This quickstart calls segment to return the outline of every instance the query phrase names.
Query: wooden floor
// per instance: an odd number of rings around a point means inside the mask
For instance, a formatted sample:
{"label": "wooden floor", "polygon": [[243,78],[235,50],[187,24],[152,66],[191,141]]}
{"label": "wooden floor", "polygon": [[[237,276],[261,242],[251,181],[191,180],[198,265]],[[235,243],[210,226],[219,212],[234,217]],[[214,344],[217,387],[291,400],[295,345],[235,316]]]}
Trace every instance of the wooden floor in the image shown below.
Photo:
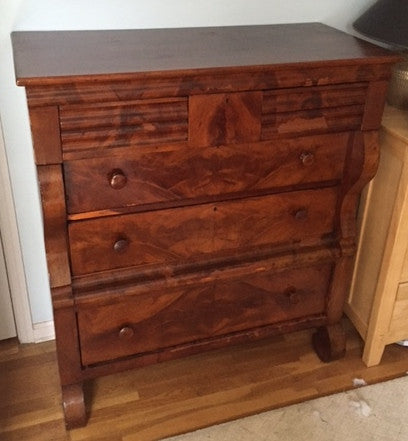
{"label": "wooden floor", "polygon": [[86,427],[66,433],[62,418],[54,342],[48,342],[36,345],[18,346],[15,340],[0,342],[0,441],[141,441],[154,440],[243,416],[352,388],[353,378],[362,378],[369,384],[383,381],[405,375],[408,369],[408,349],[395,345],[388,346],[380,366],[366,368],[360,359],[362,344],[355,331],[346,323],[348,328],[347,356],[342,360],[323,365],[311,350],[309,331],[297,332],[285,337],[276,337],[253,344],[221,350],[106,377],[94,381],[86,386],[86,397],[90,411],[89,423]]}

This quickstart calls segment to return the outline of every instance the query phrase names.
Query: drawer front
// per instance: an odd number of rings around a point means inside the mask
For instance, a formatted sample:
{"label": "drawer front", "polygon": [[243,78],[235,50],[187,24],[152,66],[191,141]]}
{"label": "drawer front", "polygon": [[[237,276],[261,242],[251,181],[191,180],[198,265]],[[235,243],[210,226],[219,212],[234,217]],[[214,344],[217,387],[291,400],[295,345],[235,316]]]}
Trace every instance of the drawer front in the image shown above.
{"label": "drawer front", "polygon": [[336,108],[348,106],[362,105],[365,103],[367,92],[367,83],[356,83],[352,84],[333,86],[306,87],[289,89],[273,90],[264,92],[262,109],[264,114],[279,113],[283,113],[330,108]]}
{"label": "drawer front", "polygon": [[97,307],[79,307],[78,318],[82,363],[88,365],[134,354],[143,353],[181,344],[214,337],[253,328],[317,314],[325,314],[325,298],[332,271],[332,264],[319,266],[289,270],[278,273],[249,274],[238,279],[220,280],[213,283],[203,284],[159,292],[153,291],[129,297],[124,297],[122,301]]}
{"label": "drawer front", "polygon": [[262,91],[252,91],[254,92],[224,93],[197,95],[190,96],[189,101],[189,140],[191,145],[197,147],[224,145],[255,141],[259,141],[261,132],[261,121],[262,103],[263,95]]}
{"label": "drawer front", "polygon": [[241,145],[203,148],[198,149],[186,148],[170,151],[144,152],[135,152],[125,157],[109,157],[68,161],[64,165],[68,212],[72,214],[100,210],[189,200],[214,198],[237,193],[251,193],[289,186],[327,181],[341,180],[349,135],[345,133]]}
{"label": "drawer front", "polygon": [[189,100],[189,141],[192,146],[213,146],[270,139],[290,135],[313,134],[329,132],[337,132],[361,129],[367,91],[367,83],[357,83],[349,85],[308,87],[237,93],[197,95],[191,96]]}
{"label": "drawer front", "polygon": [[69,105],[60,107],[60,121],[62,148],[64,153],[94,149],[103,149],[135,145],[146,145],[186,141],[188,137],[188,102],[186,98],[170,98],[164,99],[129,101],[88,105]]}
{"label": "drawer front", "polygon": [[154,264],[171,264],[196,260],[203,260],[219,255],[229,255],[279,244],[310,245],[320,243],[322,238],[333,232],[333,228],[337,194],[337,188],[332,187],[326,189],[292,192],[242,200],[171,209],[73,222],[69,226],[72,271],[74,275],[79,275],[116,268]]}
{"label": "drawer front", "polygon": [[264,140],[283,135],[296,134],[295,135],[316,133],[355,130],[360,130],[362,123],[365,106],[367,87],[365,83],[358,83],[353,85],[310,87],[272,91],[268,91],[264,93],[262,109],[262,129],[261,138]]}

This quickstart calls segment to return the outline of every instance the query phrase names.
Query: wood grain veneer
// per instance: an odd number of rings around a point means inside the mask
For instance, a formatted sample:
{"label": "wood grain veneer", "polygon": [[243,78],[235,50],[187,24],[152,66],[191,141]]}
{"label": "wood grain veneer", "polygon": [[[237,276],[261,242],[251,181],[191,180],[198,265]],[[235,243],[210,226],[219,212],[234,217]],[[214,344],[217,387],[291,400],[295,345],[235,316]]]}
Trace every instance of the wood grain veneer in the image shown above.
{"label": "wood grain veneer", "polygon": [[[67,196],[67,208],[69,213],[83,213],[106,209],[122,208],[132,206],[132,210],[147,210],[153,204],[163,207],[166,202],[171,202],[175,205],[185,205],[187,201],[193,203],[237,197],[241,194],[260,194],[264,192],[277,192],[283,188],[293,186],[314,187],[320,183],[341,181],[350,134],[346,132],[327,135],[244,144],[225,145],[200,149],[176,146],[164,149],[156,148],[150,151],[145,149],[119,153],[115,156],[102,155],[98,157],[69,161],[64,163],[64,174]],[[114,185],[112,169],[124,177],[123,185]],[[161,174],[155,173],[160,168]]]}
{"label": "wood grain veneer", "polygon": [[[72,271],[73,275],[78,275],[121,267],[189,261],[199,259],[204,260],[221,253],[229,255],[263,247],[289,243],[303,246],[319,244],[324,238],[333,234],[335,209],[337,192],[336,187],[326,189],[275,195],[209,204],[203,204],[187,207],[87,220],[70,224],[69,229]],[[123,241],[123,247],[119,248],[119,241]]]}
{"label": "wood grain veneer", "polygon": [[[303,317],[323,314],[325,309],[325,297],[331,274],[331,264],[314,267],[303,267],[288,271],[251,274],[240,278],[226,279],[221,278],[216,282],[202,283],[182,289],[152,290],[131,297],[126,301],[120,303],[114,302],[97,307],[81,308],[78,316],[82,361],[86,365],[139,353],[148,353],[158,347],[170,347],[196,340],[210,339],[220,335],[230,334],[247,329],[249,322],[253,328]],[[135,335],[144,338],[131,338]],[[230,315],[233,308],[235,315]]]}

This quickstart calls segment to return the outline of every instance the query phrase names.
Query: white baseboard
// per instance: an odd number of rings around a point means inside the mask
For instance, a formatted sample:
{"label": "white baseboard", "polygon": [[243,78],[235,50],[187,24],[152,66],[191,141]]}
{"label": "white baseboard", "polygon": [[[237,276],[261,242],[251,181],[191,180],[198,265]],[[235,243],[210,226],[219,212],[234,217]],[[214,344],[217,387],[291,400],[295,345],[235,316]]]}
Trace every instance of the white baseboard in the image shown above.
{"label": "white baseboard", "polygon": [[55,339],[54,321],[47,321],[43,322],[42,322],[33,324],[34,343],[38,343]]}

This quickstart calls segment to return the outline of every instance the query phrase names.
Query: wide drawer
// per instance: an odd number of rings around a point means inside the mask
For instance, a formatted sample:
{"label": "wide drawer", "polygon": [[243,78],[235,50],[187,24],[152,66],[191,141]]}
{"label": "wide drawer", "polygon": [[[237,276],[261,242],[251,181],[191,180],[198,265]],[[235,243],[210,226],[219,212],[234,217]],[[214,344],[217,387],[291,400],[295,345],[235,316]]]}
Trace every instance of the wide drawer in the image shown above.
{"label": "wide drawer", "polygon": [[82,306],[78,307],[78,321],[82,363],[88,365],[140,353],[144,353],[199,340],[207,339],[268,325],[324,313],[326,293],[329,285],[332,272],[332,263],[316,266],[287,270],[277,273],[248,274],[239,278],[223,280],[174,289],[145,291],[147,293],[123,297],[113,303],[90,307]]}
{"label": "wide drawer", "polygon": [[280,244],[289,244],[296,247],[317,244],[333,232],[338,188],[333,187],[323,189],[291,192],[238,200],[118,216],[114,216],[74,222],[69,225],[69,235],[72,271],[75,276],[105,270],[139,265],[172,264],[196,260],[205,260],[218,255],[230,255]]}
{"label": "wide drawer", "polygon": [[133,206],[138,206],[199,199],[213,199],[221,196],[256,192],[289,186],[336,180],[341,180],[349,135],[347,133],[292,139],[283,139],[279,141],[204,148],[181,148],[173,150],[149,151],[139,150],[122,157],[106,157],[69,161],[64,164],[64,173],[67,196],[67,207],[69,214]]}

